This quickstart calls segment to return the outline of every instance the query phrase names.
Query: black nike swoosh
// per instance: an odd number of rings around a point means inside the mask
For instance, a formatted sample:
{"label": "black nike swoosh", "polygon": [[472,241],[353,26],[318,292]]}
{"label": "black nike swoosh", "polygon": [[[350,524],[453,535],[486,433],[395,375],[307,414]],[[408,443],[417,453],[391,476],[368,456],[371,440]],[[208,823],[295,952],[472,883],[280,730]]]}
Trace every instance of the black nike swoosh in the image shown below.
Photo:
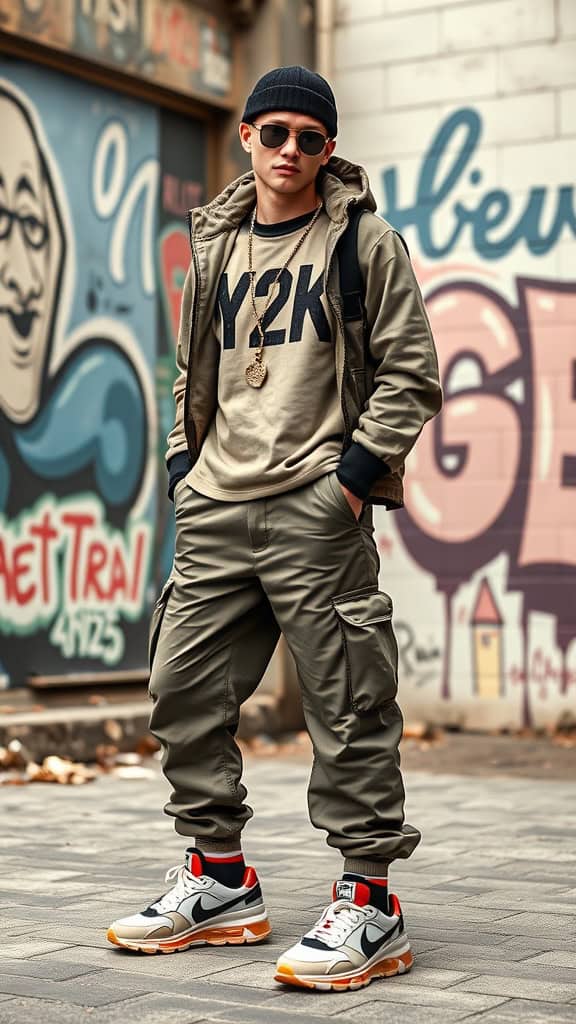
{"label": "black nike swoosh", "polygon": [[391,929],[374,941],[369,940],[367,936],[366,927],[364,930],[361,937],[361,948],[367,958],[370,959],[386,942],[399,928],[400,922],[397,922]]}
{"label": "black nike swoosh", "polygon": [[223,904],[208,909],[203,906],[201,897],[192,909],[192,917],[196,923],[204,922],[210,918],[220,914],[237,905],[245,901],[249,893],[244,893],[240,896]]}

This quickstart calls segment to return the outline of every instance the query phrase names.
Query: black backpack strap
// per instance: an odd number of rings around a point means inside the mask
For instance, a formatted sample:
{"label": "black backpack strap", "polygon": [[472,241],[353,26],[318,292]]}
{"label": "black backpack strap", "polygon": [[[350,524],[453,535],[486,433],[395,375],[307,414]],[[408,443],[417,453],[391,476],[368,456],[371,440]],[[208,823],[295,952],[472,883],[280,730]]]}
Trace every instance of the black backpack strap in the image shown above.
{"label": "black backpack strap", "polygon": [[353,205],[347,226],[338,243],[337,249],[339,269],[339,277],[344,323],[364,319],[364,308],[365,284],[360,266],[358,255],[358,233],[360,218],[364,210]]}
{"label": "black backpack strap", "polygon": [[[366,321],[365,306],[365,283],[360,265],[358,254],[358,237],[359,223],[364,210],[353,205],[347,226],[338,243],[337,250],[338,256],[340,289],[342,301],[343,317],[345,323],[361,320]],[[410,255],[406,241],[400,233],[395,231],[401,242],[409,259]]]}

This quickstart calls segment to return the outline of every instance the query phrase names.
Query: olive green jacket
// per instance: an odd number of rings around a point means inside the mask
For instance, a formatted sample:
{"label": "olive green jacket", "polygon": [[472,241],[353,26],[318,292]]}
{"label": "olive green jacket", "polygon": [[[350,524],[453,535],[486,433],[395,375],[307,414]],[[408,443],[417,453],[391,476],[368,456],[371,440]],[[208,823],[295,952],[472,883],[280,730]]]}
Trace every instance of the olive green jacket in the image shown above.
{"label": "olive green jacket", "polygon": [[[345,425],[339,477],[351,490],[368,501],[394,508],[402,507],[404,462],[426,422],[441,409],[442,399],[437,360],[430,326],[410,261],[395,230],[374,212],[376,207],[364,169],[334,156],[318,177],[319,188],[330,223],[326,234],[325,293],[336,325],[335,352],[337,383]],[[241,223],[253,208],[256,198],[254,174],[250,171],[229,184],[226,189],[206,206],[193,210],[189,216],[192,260],[184,285],[176,360],[179,372],[174,387],[176,407],[175,425],[168,437],[167,462],[194,464],[217,406],[218,350],[213,341],[213,321],[219,280],[229,258]],[[369,342],[368,353],[360,320],[344,331],[336,246],[347,225],[349,207],[354,202],[369,212],[360,217],[358,241],[359,260],[366,286],[365,301]]]}

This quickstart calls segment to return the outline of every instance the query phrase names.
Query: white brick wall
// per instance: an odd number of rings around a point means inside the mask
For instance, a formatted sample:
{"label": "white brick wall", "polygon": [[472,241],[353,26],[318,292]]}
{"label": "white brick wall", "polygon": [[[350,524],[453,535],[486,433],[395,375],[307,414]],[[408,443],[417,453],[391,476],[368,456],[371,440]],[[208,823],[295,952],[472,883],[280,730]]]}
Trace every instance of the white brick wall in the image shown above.
{"label": "white brick wall", "polygon": [[334,89],[337,95],[339,117],[341,123],[347,115],[363,114],[372,111],[381,111],[385,105],[385,84],[387,80],[387,70],[382,67],[375,67],[364,70],[336,71],[332,77]]}
{"label": "white brick wall", "polygon": [[418,10],[427,10],[432,8],[436,9],[461,5],[465,5],[470,0],[384,0],[385,8],[385,13],[392,14]]}
{"label": "white brick wall", "polygon": [[560,122],[559,128],[561,136],[576,135],[576,87],[571,89],[562,90],[559,94]]}
{"label": "white brick wall", "polygon": [[482,51],[471,54],[452,56],[440,56],[432,60],[425,60],[388,66],[389,84],[388,102],[391,107],[415,106],[442,101],[451,101],[454,97],[456,88],[459,98],[470,99],[496,95],[498,66],[496,51]]}
{"label": "white brick wall", "polygon": [[541,0],[536,4],[520,0],[487,0],[487,2],[478,2],[470,6],[452,7],[441,12],[441,42],[447,52],[517,44],[542,40],[553,40],[555,32],[554,0]]}
{"label": "white brick wall", "polygon": [[559,0],[559,25],[560,35],[564,37],[572,37],[576,36],[576,3],[572,0]]}
{"label": "white brick wall", "polygon": [[[576,204],[576,0],[337,0],[337,21],[333,33],[334,84],[341,114],[337,153],[365,165],[379,210],[395,220],[386,205],[385,170],[391,203],[395,188],[396,211],[426,295],[442,285],[444,305],[456,313],[438,326],[440,365],[453,338],[464,353],[482,340],[491,351],[486,329],[494,321],[495,309],[510,309],[510,331],[523,354],[523,367],[512,371],[526,394],[539,394],[542,386],[530,376],[537,362],[529,360],[536,332],[519,297],[524,281],[540,281],[551,293],[548,303],[572,301],[566,284],[576,286],[576,233],[570,221],[571,203]],[[539,646],[551,665],[560,664],[553,607],[547,611],[548,630],[537,632],[535,610],[512,581],[518,531],[524,536],[528,514],[524,503],[513,526],[502,530],[497,541],[483,533],[470,541],[478,567],[465,569],[467,555],[451,554],[449,544],[435,558],[440,574],[438,581],[417,558],[426,549],[425,526],[413,553],[402,534],[402,518],[375,511],[376,534],[384,541],[381,584],[393,594],[397,618],[412,631],[414,642],[446,650],[445,615],[452,608],[450,700],[441,700],[439,678],[415,684],[403,667],[402,703],[405,715],[481,727],[523,724],[521,687],[512,685],[513,670],[532,671],[523,653]],[[489,468],[457,495],[461,481],[446,480],[446,520],[440,519],[442,536],[448,538],[451,514],[467,527],[480,503],[494,489],[494,468],[504,456],[507,441],[479,416],[462,424],[462,440],[484,438],[482,457]],[[501,698],[488,698],[490,671],[469,625],[482,577],[488,578],[502,616]],[[482,129],[474,148],[463,149],[467,137],[464,123],[453,133],[435,165],[431,160],[423,174],[423,162],[440,128],[463,108],[474,112]],[[418,499],[436,512],[441,495],[428,499],[421,483],[434,480],[438,470],[425,430],[414,455],[430,469],[421,476],[412,514],[416,529]],[[564,706],[576,713],[575,691],[536,704],[537,679],[530,679],[532,705],[540,724],[556,722]],[[564,322],[548,322],[550,351],[572,344]],[[442,422],[442,433],[459,445],[458,425],[453,403]],[[543,445],[524,406],[524,445]],[[541,528],[555,536],[558,531],[557,512],[552,501]],[[441,581],[453,579],[457,585],[452,604],[444,599]],[[493,331],[504,354],[509,351],[506,330]],[[519,505],[526,501],[514,478],[509,483]],[[450,188],[441,189],[458,162]],[[571,620],[576,622],[576,599],[572,596]],[[482,692],[471,674],[482,674]],[[441,658],[432,666],[433,674],[442,670]],[[572,451],[572,430],[565,452]],[[497,542],[496,554],[484,555]]]}
{"label": "white brick wall", "polygon": [[338,138],[338,152],[344,154],[355,154],[364,161],[386,154],[403,155],[420,154],[423,141],[427,139],[441,115],[441,106],[404,111],[378,112],[343,119]]}
{"label": "white brick wall", "polygon": [[336,7],[336,23],[341,24],[360,21],[360,20],[377,18],[384,14],[386,9],[386,0],[362,0],[362,3],[358,3],[357,0],[337,0]]}
{"label": "white brick wall", "polygon": [[539,146],[528,145],[502,146],[499,152],[499,171],[503,182],[512,183],[516,192],[526,192],[535,185],[548,185],[551,200],[556,185],[570,185],[574,180],[573,169],[576,165],[576,138],[563,138],[550,141],[542,141]]}
{"label": "white brick wall", "polygon": [[[556,117],[556,97],[551,90],[505,97],[498,97],[488,100],[474,100],[473,107],[481,115],[483,123],[482,138],[482,146],[489,146],[519,141],[539,140],[552,138],[557,134]],[[443,104],[440,108],[443,117],[456,110],[462,103]]]}
{"label": "white brick wall", "polygon": [[430,56],[439,52],[439,33],[440,23],[438,14],[433,12],[373,21],[362,21],[336,28],[334,60],[337,68],[342,69],[367,65],[381,64],[384,55],[388,64],[417,57]]}
{"label": "white brick wall", "polygon": [[573,84],[576,78],[576,38],[548,45],[540,45],[509,48],[498,52],[498,88],[501,92],[510,93],[543,88],[556,88]]}

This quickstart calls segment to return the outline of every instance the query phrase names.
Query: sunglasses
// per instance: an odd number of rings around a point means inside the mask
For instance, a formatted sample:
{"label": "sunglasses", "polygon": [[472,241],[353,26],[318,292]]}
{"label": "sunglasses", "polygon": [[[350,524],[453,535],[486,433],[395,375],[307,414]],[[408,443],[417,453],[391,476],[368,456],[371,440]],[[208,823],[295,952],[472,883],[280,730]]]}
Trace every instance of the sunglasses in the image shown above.
{"label": "sunglasses", "polygon": [[298,148],[306,156],[316,156],[321,154],[329,139],[320,132],[312,129],[294,130],[278,124],[267,123],[262,125],[251,124],[260,134],[260,142],[267,148],[273,149],[282,147],[291,135],[296,135]]}
{"label": "sunglasses", "polygon": [[39,250],[44,246],[48,238],[48,226],[33,214],[22,215],[0,205],[0,241],[10,238],[14,223],[17,223],[22,236],[25,241],[32,249]]}

